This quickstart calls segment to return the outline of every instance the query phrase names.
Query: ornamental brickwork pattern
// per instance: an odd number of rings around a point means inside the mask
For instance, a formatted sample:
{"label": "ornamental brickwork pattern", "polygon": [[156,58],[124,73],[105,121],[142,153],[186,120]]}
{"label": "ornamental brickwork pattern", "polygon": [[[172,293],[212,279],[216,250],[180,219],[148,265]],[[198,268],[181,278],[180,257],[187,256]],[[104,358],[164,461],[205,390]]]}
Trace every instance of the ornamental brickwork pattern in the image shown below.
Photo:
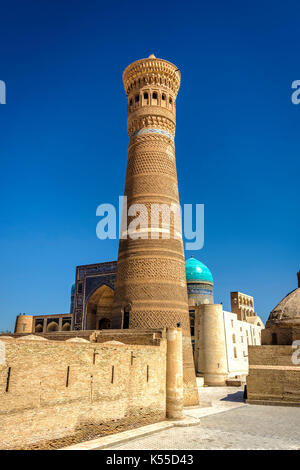
{"label": "ornamental brickwork pattern", "polygon": [[[128,66],[123,75],[124,86],[128,100],[128,128],[129,142],[125,192],[128,208],[133,204],[142,204],[146,205],[149,222],[151,214],[151,204],[178,204],[179,202],[174,140],[176,121],[176,114],[175,102],[180,83],[180,71],[169,62],[151,57],[136,62]],[[181,239],[163,239],[161,234],[165,231],[164,221],[159,217],[156,227],[151,226],[151,230],[160,234],[159,239],[153,240],[148,231],[148,239],[120,240],[112,318],[112,328],[121,328],[123,324],[124,312],[129,313],[129,328],[161,328],[173,326],[180,322],[183,329],[184,383],[184,399],[186,405],[198,404],[198,398],[193,361],[190,330],[183,244]],[[133,218],[128,216],[126,231]],[[171,233],[174,238],[174,231],[171,224]],[[181,226],[178,233],[181,237]]]}
{"label": "ornamental brickwork pattern", "polygon": [[75,294],[74,303],[74,311],[72,321],[72,330],[82,330],[86,329],[86,306],[89,298],[97,289],[103,285],[105,285],[113,289],[115,285],[116,269],[117,262],[108,262],[106,263],[101,263],[90,265],[77,266],[76,271]]}

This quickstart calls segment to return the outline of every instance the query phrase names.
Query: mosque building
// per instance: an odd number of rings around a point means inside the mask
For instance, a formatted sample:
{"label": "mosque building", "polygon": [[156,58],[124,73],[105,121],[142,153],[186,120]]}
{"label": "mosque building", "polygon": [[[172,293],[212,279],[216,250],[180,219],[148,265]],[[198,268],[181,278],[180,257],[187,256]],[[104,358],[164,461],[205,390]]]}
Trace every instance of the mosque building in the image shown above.
{"label": "mosque building", "polygon": [[[111,329],[115,331],[130,329],[135,333],[139,330],[163,330],[180,326],[182,333],[183,389],[185,405],[198,404],[198,394],[195,373],[202,376],[207,385],[224,385],[228,377],[245,375],[248,370],[247,350],[248,344],[259,344],[262,322],[254,311],[253,297],[237,292],[231,293],[232,312],[224,312],[222,304],[215,304],[213,294],[214,281],[210,270],[193,256],[185,261],[181,227],[176,226],[174,218],[167,230],[163,218],[158,218],[154,225],[142,229],[148,236],[140,236],[141,231],[137,226],[131,234],[135,237],[128,237],[132,216],[125,218],[125,224],[119,242],[118,261],[76,266],[75,284],[71,290],[71,305],[69,313],[50,315],[19,315],[16,320],[15,335],[35,333],[56,339],[67,337],[69,333]],[[152,54],[147,58],[138,60],[128,65],[122,74],[127,103],[128,156],[124,195],[127,199],[128,208],[133,204],[142,204],[150,217],[152,204],[180,205],[175,154],[176,100],[181,80],[181,73],[177,66],[168,61],[157,58]],[[168,230],[170,238],[162,236]]]}
{"label": "mosque building", "polygon": [[[248,374],[248,345],[261,345],[261,331],[264,327],[262,320],[255,314],[253,297],[239,292],[231,292],[231,312],[224,311],[222,304],[214,304],[214,281],[210,269],[203,263],[192,256],[186,260],[185,265],[190,322],[190,328],[196,374],[204,378],[204,384],[211,385],[224,385],[230,378],[243,377]],[[102,330],[111,328],[111,313],[114,295],[116,272],[116,262],[106,262],[87,265],[77,266],[76,271],[75,282],[71,288],[70,313],[62,314],[38,315],[19,315],[16,320],[15,333],[20,334],[33,333],[48,334],[53,333],[62,334],[71,330]]]}
{"label": "mosque building", "polygon": [[[131,218],[127,216],[119,242],[118,261],[77,266],[74,283],[70,291],[70,313],[42,315],[17,315],[14,335],[1,335],[0,380],[3,385],[0,412],[5,414],[5,425],[0,433],[0,443],[12,435],[15,444],[68,436],[97,425],[97,433],[108,426],[113,433],[121,424],[127,427],[169,419],[182,419],[184,406],[199,404],[197,376],[201,377],[204,385],[214,386],[227,385],[234,379],[239,383],[248,373],[248,353],[250,357],[250,373],[247,384],[250,402],[279,399],[299,404],[299,362],[291,365],[292,341],[299,339],[299,303],[300,287],[281,302],[271,315],[265,332],[263,322],[255,312],[253,297],[238,291],[231,292],[231,312],[225,311],[222,304],[214,303],[214,279],[208,267],[193,257],[185,260],[181,229],[172,220],[167,229],[162,216],[152,225],[131,231]],[[179,204],[179,197],[175,156],[176,100],[181,78],[180,70],[173,64],[152,54],[147,58],[135,61],[124,70],[123,79],[127,102],[128,155],[124,194],[128,199],[128,204],[143,204],[150,214],[152,204]],[[154,236],[138,236],[146,232]],[[127,238],[129,231],[136,236]],[[165,232],[176,236],[164,237]]]}

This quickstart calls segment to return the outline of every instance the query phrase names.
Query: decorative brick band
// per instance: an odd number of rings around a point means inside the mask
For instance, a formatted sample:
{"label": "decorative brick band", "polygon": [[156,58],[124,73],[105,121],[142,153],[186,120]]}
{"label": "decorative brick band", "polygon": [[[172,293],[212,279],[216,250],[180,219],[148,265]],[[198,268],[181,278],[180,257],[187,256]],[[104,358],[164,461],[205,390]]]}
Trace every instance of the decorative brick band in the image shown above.
{"label": "decorative brick band", "polygon": [[253,369],[270,370],[285,370],[300,371],[300,367],[294,366],[275,365],[268,365],[262,364],[264,365],[249,365],[249,369]]}
{"label": "decorative brick band", "polygon": [[173,140],[174,142],[174,137],[168,132],[162,129],[150,128],[144,128],[146,129],[141,129],[130,136],[130,140],[131,139],[138,135],[151,134],[159,134],[164,135]]}

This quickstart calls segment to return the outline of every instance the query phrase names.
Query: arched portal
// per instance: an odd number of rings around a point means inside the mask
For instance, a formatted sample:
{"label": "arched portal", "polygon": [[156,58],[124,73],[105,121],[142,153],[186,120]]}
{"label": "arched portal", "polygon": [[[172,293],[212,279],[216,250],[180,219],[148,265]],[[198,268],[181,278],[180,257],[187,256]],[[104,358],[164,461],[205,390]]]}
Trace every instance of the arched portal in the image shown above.
{"label": "arched portal", "polygon": [[86,319],[86,327],[88,330],[97,329],[106,329],[110,327],[110,322],[114,291],[110,287],[103,285],[97,289],[90,297],[87,304]]}

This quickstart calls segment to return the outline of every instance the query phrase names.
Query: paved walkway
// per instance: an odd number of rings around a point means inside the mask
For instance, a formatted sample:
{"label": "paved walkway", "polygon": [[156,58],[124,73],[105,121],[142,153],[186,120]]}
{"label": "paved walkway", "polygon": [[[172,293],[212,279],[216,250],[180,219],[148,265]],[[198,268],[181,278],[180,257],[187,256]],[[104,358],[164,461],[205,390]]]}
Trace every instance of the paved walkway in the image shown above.
{"label": "paved walkway", "polygon": [[135,439],[109,448],[111,450],[140,450],[144,449],[163,450],[232,449],[300,449],[300,408],[288,407],[248,405],[243,402],[243,392],[241,388],[229,387],[216,388],[204,387],[199,392],[201,402],[211,406],[184,409],[187,416],[200,418],[200,424],[192,427],[174,428],[167,429],[148,436]]}

